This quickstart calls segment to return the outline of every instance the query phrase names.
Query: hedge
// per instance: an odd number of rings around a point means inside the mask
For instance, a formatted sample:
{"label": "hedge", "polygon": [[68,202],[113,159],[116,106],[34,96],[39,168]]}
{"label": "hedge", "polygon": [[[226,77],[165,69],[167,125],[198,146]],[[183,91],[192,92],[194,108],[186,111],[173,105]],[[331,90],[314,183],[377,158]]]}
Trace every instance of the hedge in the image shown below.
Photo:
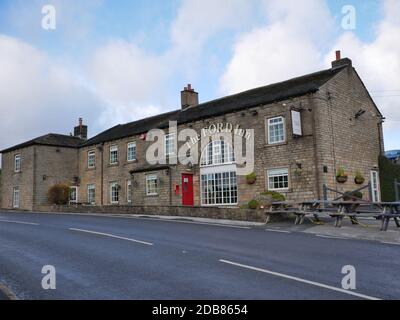
{"label": "hedge", "polygon": [[380,178],[382,201],[395,201],[396,199],[394,185],[394,180],[397,179],[400,183],[400,165],[395,164],[382,155],[379,159]]}

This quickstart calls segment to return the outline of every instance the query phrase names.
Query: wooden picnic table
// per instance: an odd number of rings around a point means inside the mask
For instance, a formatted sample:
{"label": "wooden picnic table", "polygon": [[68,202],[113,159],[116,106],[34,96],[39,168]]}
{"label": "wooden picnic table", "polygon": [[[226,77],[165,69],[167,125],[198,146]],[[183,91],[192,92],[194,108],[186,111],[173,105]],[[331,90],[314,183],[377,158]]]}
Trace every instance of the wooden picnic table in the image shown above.
{"label": "wooden picnic table", "polygon": [[[316,221],[319,221],[319,213],[326,213],[335,219],[335,227],[341,227],[342,223],[344,217],[349,217],[353,225],[354,224],[358,224],[357,216],[364,214],[369,216],[373,215],[376,219],[382,219],[381,231],[386,231],[387,230],[390,219],[394,220],[397,227],[400,227],[400,202],[370,202],[363,200],[345,200],[341,201],[335,200],[331,201],[327,200],[307,200],[309,201],[297,202],[293,202],[283,201],[273,202],[267,213],[266,224],[270,219],[272,213],[292,213],[296,215],[295,224],[302,224],[306,216],[312,215]],[[371,208],[365,208],[366,205]]]}
{"label": "wooden picnic table", "polygon": [[381,208],[381,216],[382,222],[381,227],[381,231],[387,231],[390,219],[394,220],[397,227],[400,228],[400,223],[398,219],[400,218],[400,202],[381,202],[377,203],[373,203],[375,204],[379,207]]}

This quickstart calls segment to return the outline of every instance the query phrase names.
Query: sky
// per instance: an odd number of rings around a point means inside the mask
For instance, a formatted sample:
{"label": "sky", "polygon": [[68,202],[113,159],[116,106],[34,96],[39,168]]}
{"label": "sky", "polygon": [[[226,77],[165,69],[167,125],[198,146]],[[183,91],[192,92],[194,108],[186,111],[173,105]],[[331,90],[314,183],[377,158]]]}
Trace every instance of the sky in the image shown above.
{"label": "sky", "polygon": [[[81,116],[89,127],[89,137],[117,124],[129,122],[148,116],[180,108],[180,91],[190,82],[198,93],[201,102],[328,68],[336,50],[341,50],[342,56],[349,57],[386,119],[384,124],[385,150],[400,148],[400,0],[153,0],[44,0],[0,0],[0,141],[0,150],[48,132],[69,134]],[[54,10],[54,28],[48,28],[49,11],[41,12],[45,5],[51,5]]]}

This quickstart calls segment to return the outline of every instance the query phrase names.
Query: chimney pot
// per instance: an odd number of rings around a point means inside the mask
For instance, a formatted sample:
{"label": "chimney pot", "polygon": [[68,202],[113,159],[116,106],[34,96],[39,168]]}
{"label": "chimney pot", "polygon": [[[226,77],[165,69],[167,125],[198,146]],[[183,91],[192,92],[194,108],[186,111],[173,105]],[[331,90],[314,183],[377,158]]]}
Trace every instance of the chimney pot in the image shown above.
{"label": "chimney pot", "polygon": [[352,61],[348,58],[342,58],[341,56],[341,52],[342,51],[338,50],[336,52],[336,60],[332,61],[332,67],[333,69],[341,67],[346,67],[344,66],[352,67]]}
{"label": "chimney pot", "polygon": [[85,140],[87,139],[88,127],[85,125],[83,125],[83,119],[81,118],[79,118],[79,125],[75,127],[74,128],[74,136],[76,137],[80,137],[80,138]]}
{"label": "chimney pot", "polygon": [[191,106],[195,106],[198,105],[198,93],[192,88],[191,84],[188,84],[181,93],[181,108],[184,109],[185,109]]}

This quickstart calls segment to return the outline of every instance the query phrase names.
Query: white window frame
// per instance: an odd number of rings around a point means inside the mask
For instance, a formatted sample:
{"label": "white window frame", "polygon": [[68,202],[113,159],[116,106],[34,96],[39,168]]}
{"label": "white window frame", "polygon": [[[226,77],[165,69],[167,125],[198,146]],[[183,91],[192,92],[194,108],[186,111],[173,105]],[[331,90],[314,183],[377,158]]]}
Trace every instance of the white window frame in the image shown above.
{"label": "white window frame", "polygon": [[[150,174],[146,175],[146,194],[147,196],[151,196],[158,195],[158,178],[156,174]],[[155,186],[154,190],[151,190],[149,183],[151,181],[155,181]]]}
{"label": "white window frame", "polygon": [[[118,145],[113,145],[109,147],[109,162],[111,165],[119,163],[118,162],[119,155],[118,152]],[[115,158],[116,158],[114,162],[113,159],[112,153],[113,154],[114,154],[115,152],[116,154]]]}
{"label": "white window frame", "polygon": [[126,183],[126,199],[127,203],[131,203],[132,201],[132,180],[128,179]]}
{"label": "white window frame", "polygon": [[380,202],[381,200],[381,193],[380,186],[379,171],[377,170],[371,170],[370,173],[371,190],[372,202]]}
{"label": "white window frame", "polygon": [[21,172],[21,156],[20,154],[16,154],[15,156],[14,154],[14,172]]}
{"label": "white window frame", "polygon": [[[166,156],[171,156],[175,155],[175,135],[174,133],[170,133],[165,135],[165,152]],[[168,146],[169,144],[169,148]]]}
{"label": "white window frame", "polygon": [[[70,189],[70,198],[69,202],[70,204],[75,203],[75,205],[78,201],[78,187],[76,186],[71,186]],[[72,192],[72,190],[76,190],[74,191],[75,193],[75,199],[73,199],[71,198]]]}
{"label": "white window frame", "polygon": [[[95,184],[88,184],[87,187],[87,202],[92,205],[95,205],[96,189]],[[90,197],[90,191],[93,190],[94,190],[94,193],[92,201],[89,200],[91,200]]]}
{"label": "white window frame", "polygon": [[[290,175],[289,173],[290,171],[288,167],[283,167],[281,168],[277,168],[267,169],[266,174],[266,181],[267,187],[266,185],[267,190],[274,191],[288,191],[290,187]],[[287,187],[279,188],[271,187],[270,184],[270,177],[274,176],[277,177],[281,176],[285,176],[286,174],[287,178]]]}
{"label": "white window frame", "polygon": [[216,140],[212,141],[203,149],[200,161],[201,168],[202,167],[221,165],[227,165],[235,163],[235,156],[234,151],[231,145],[223,140]]}
{"label": "white window frame", "polygon": [[[110,203],[113,204],[117,204],[119,203],[120,195],[120,188],[118,182],[111,182],[110,185]],[[115,187],[117,191],[117,201],[113,200],[113,191]]]}
{"label": "white window frame", "polygon": [[12,204],[13,208],[19,208],[20,206],[20,190],[18,186],[17,187],[13,187]]}
{"label": "white window frame", "polygon": [[[237,205],[239,200],[238,187],[237,177],[236,172],[236,165],[232,164],[230,165],[226,165],[215,167],[209,167],[201,169],[200,176],[200,196],[201,206],[230,206]],[[227,196],[224,195],[224,191],[221,187],[221,190],[217,192],[216,188],[211,192],[212,196],[210,199],[210,194],[204,190],[204,187],[208,189],[210,185],[213,189],[217,184],[219,187],[223,186],[225,182],[227,182],[229,195]],[[212,179],[208,179],[210,175]],[[215,179],[218,175],[218,180]],[[222,201],[218,201],[219,198]],[[226,201],[227,198],[230,201]],[[234,199],[237,201],[232,201]]]}
{"label": "white window frame", "polygon": [[[282,116],[278,116],[276,117],[268,118],[266,119],[267,125],[266,124],[267,132],[267,140],[269,145],[284,143],[286,142],[286,122],[284,117]],[[271,141],[270,127],[280,125],[282,124],[283,128],[283,139],[278,141]],[[279,123],[270,123],[274,120],[277,120],[275,119],[279,119],[283,120]]]}
{"label": "white window frame", "polygon": [[[87,153],[87,167],[90,168],[95,168],[96,166],[96,154],[95,150],[89,150]],[[93,162],[91,161],[92,159],[93,161]]]}
{"label": "white window frame", "polygon": [[[130,142],[128,143],[127,144],[127,161],[130,162],[135,161],[137,157],[136,158],[136,153],[137,149],[136,148],[136,142]],[[133,158],[130,158],[130,149],[132,149],[132,147],[134,151],[133,152]]]}

